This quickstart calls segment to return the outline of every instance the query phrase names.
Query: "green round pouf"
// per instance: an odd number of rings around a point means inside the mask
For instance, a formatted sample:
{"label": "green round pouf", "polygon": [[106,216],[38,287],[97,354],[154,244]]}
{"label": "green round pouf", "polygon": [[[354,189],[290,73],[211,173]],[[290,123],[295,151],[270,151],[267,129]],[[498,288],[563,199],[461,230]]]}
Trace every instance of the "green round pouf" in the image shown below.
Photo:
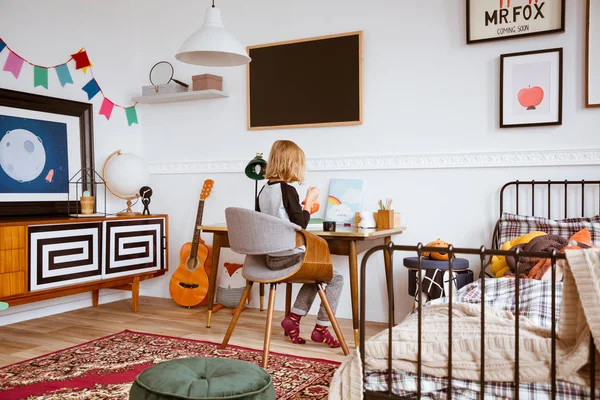
{"label": "green round pouf", "polygon": [[163,362],[149,368],[140,373],[133,384],[129,396],[129,400],[161,400],[184,399],[192,400],[207,399],[236,399],[259,400],[275,400],[276,396],[271,376],[258,366],[244,361],[214,358],[185,358]]}

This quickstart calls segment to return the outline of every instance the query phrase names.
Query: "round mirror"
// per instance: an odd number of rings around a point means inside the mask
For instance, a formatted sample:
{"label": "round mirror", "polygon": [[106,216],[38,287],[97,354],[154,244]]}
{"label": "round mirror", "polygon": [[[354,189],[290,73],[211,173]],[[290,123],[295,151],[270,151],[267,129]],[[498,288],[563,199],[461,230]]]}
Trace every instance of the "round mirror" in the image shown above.
{"label": "round mirror", "polygon": [[169,83],[172,79],[174,71],[173,66],[169,62],[165,61],[161,61],[154,65],[151,70],[149,75],[151,84],[156,86]]}

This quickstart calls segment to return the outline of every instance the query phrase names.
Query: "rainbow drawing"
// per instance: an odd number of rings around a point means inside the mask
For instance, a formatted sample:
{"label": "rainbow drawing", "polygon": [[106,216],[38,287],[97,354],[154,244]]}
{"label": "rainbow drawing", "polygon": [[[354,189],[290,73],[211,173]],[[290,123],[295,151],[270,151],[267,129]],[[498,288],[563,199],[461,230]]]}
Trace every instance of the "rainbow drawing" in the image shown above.
{"label": "rainbow drawing", "polygon": [[330,183],[330,188],[327,201],[326,219],[340,223],[351,223],[354,221],[355,213],[361,211],[363,181],[359,179],[332,179]]}
{"label": "rainbow drawing", "polygon": [[328,204],[334,206],[338,206],[342,204],[342,203],[337,197],[330,195],[328,197]]}

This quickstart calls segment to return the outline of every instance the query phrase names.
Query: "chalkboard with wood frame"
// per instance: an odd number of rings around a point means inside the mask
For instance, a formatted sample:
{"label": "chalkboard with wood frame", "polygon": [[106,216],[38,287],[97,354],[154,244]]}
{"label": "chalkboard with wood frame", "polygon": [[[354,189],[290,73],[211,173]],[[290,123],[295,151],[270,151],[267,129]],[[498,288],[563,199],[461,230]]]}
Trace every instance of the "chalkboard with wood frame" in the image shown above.
{"label": "chalkboard with wood frame", "polygon": [[249,130],[352,125],[362,124],[362,31],[253,46],[247,48],[251,61],[247,68],[247,110]]}

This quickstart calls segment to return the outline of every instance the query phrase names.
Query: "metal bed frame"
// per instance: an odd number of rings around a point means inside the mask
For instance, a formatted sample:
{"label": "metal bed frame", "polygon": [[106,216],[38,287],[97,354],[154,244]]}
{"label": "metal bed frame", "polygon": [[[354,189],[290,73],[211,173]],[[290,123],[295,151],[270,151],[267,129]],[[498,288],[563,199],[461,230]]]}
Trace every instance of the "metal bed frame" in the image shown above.
{"label": "metal bed frame", "polygon": [[[514,256],[519,271],[520,257],[534,257],[550,259],[552,264],[551,275],[552,286],[551,341],[552,348],[551,359],[551,371],[552,399],[556,399],[557,390],[556,383],[556,261],[565,259],[565,255],[554,250],[550,253],[545,252],[504,251],[498,249],[498,223],[493,234],[494,249],[487,249],[483,245],[479,249],[467,248],[456,248],[451,245],[446,249],[449,255],[448,270],[451,277],[453,273],[453,257],[458,254],[467,255],[478,255],[481,263],[480,283],[481,287],[481,352],[480,375],[480,399],[484,400],[485,396],[485,291],[486,277],[484,271],[487,265],[487,258],[493,256]],[[363,391],[365,399],[388,399],[421,398],[422,384],[422,301],[417,304],[418,321],[417,392],[406,397],[393,394],[392,339],[392,331],[394,315],[393,269],[390,269],[387,282],[388,302],[388,325],[387,380],[387,392]],[[585,187],[596,186],[600,192],[600,181],[568,181],[517,181],[509,182],[502,187],[500,193],[500,217],[505,210],[505,189],[514,187],[517,215],[519,211],[519,195],[521,186],[531,186],[531,215],[535,216],[536,204],[535,200],[536,186],[547,186],[547,218],[552,216],[552,194],[556,192],[555,188],[560,187],[564,188],[564,217],[567,218],[569,209],[570,187],[581,187],[581,216],[585,216]],[[422,282],[423,270],[421,264],[424,252],[439,251],[440,248],[423,246],[420,242],[417,246],[403,246],[391,243],[371,248],[365,255],[361,264],[360,299],[360,348],[365,349],[366,297],[366,266],[371,255],[382,250],[393,261],[394,252],[400,251],[417,253],[418,259],[418,280]],[[519,301],[520,278],[518,273],[515,278],[515,350],[514,399],[519,400],[519,318],[520,314]],[[452,322],[453,290],[450,290],[448,296],[448,370],[446,394],[448,399],[452,400]],[[595,346],[590,335],[590,397],[595,400]],[[365,353],[360,352],[364,383],[366,373],[365,364]],[[420,298],[421,285],[418,285],[417,294]],[[600,214],[600,194],[598,198],[598,209]]]}

